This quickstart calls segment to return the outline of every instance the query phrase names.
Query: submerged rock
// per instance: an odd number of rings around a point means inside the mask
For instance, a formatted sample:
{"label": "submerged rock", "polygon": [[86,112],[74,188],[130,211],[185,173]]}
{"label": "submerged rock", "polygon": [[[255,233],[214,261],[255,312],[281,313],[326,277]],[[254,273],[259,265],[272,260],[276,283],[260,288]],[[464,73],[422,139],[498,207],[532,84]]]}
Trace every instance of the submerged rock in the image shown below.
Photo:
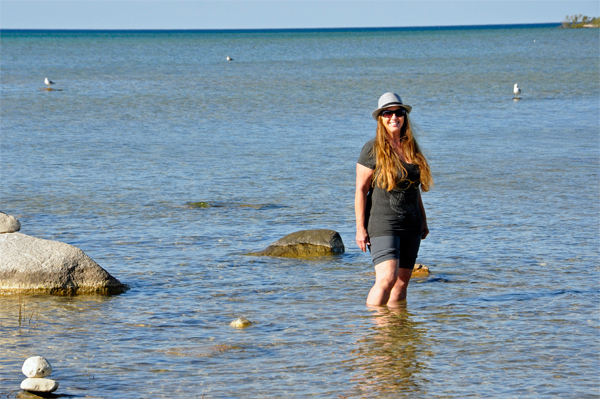
{"label": "submerged rock", "polygon": [[20,230],[21,226],[19,221],[15,217],[2,212],[0,212],[0,233],[12,233]]}
{"label": "submerged rock", "polygon": [[0,234],[0,294],[19,293],[35,294],[41,293],[65,295],[82,294],[114,294],[124,292],[128,287],[112,276],[78,248],[62,242],[41,239],[18,233]]}
{"label": "submerged rock", "polygon": [[60,383],[48,378],[27,378],[22,381],[20,386],[22,390],[34,392],[49,393],[56,391]]}
{"label": "submerged rock", "polygon": [[48,361],[44,358],[40,356],[34,356],[27,359],[23,364],[22,371],[25,376],[29,378],[41,378],[50,376],[52,372],[52,368]]}
{"label": "submerged rock", "polygon": [[415,264],[415,266],[412,273],[412,277],[424,277],[429,276],[429,267],[425,265],[421,264]]}
{"label": "submerged rock", "polygon": [[16,398],[19,399],[36,399],[53,398],[57,398],[61,397],[61,396],[51,393],[44,393],[38,392],[36,393],[23,390],[21,390],[16,394]]}
{"label": "submerged rock", "polygon": [[264,250],[249,255],[264,256],[297,257],[299,258],[324,256],[344,253],[345,249],[341,236],[336,231],[324,229],[317,229],[313,230],[304,230],[289,234],[269,246]]}
{"label": "submerged rock", "polygon": [[230,326],[237,328],[245,328],[253,324],[248,320],[242,317],[239,318],[235,320],[230,323]]}
{"label": "submerged rock", "polygon": [[212,206],[213,206],[210,202],[202,201],[198,202],[188,202],[187,205],[191,208],[208,208]]}

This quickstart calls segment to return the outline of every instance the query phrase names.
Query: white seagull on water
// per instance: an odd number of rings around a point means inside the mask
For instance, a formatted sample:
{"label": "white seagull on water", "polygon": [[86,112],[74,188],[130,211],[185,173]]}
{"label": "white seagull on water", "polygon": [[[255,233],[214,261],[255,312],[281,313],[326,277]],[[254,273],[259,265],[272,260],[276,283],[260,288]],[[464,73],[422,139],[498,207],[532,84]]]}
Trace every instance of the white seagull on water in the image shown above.
{"label": "white seagull on water", "polygon": [[518,99],[519,97],[520,92],[521,94],[521,89],[519,87],[517,83],[516,84],[515,82],[513,91],[515,95],[515,97],[513,98]]}
{"label": "white seagull on water", "polygon": [[234,59],[229,56],[227,56],[226,59],[227,61],[231,61]]}
{"label": "white seagull on water", "polygon": [[50,88],[50,85],[54,84],[54,82],[49,80],[46,76],[45,80],[45,84],[49,87],[47,88]]}

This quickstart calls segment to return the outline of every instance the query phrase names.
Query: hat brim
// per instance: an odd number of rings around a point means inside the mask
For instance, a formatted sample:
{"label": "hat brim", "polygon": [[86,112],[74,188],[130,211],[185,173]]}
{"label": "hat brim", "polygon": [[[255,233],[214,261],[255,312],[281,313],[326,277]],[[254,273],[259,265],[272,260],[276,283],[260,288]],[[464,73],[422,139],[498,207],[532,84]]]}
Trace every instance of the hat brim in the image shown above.
{"label": "hat brim", "polygon": [[379,108],[372,112],[372,115],[373,119],[377,120],[379,115],[384,109],[392,107],[400,107],[406,110],[407,114],[411,112],[412,108],[411,106],[399,103],[389,103],[384,106]]}

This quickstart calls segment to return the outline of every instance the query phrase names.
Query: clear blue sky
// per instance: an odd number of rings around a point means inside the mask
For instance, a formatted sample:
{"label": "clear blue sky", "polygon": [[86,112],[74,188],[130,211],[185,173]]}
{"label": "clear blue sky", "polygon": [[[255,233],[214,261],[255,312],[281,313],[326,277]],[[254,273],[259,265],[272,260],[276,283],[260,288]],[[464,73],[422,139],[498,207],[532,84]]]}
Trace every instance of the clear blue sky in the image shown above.
{"label": "clear blue sky", "polygon": [[429,26],[507,24],[562,22],[566,15],[583,14],[596,17],[600,16],[600,1],[555,0],[550,1],[522,0],[518,1],[496,0],[458,1],[451,0],[431,1],[392,0],[384,1],[349,1],[345,0],[297,1],[278,0],[266,1],[201,1],[195,0],[161,1],[133,0],[128,1],[112,0],[75,0],[67,1],[45,0],[32,1],[24,0],[0,0],[0,28],[7,29],[253,29],[298,28],[376,27]]}

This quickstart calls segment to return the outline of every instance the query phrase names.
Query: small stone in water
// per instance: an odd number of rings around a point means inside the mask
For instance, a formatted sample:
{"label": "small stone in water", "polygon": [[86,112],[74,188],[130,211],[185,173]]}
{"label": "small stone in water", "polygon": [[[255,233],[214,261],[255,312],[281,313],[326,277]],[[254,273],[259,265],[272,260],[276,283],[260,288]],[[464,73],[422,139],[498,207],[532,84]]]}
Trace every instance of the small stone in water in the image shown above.
{"label": "small stone in water", "polygon": [[237,328],[244,328],[250,326],[252,323],[248,320],[242,317],[241,317],[236,320],[235,320],[230,323],[230,326]]}
{"label": "small stone in water", "polygon": [[28,378],[23,380],[20,386],[23,390],[27,391],[36,392],[41,392],[48,393],[56,391],[59,385],[59,383],[51,379],[47,378]]}
{"label": "small stone in water", "polygon": [[412,274],[412,277],[424,277],[429,276],[430,272],[429,271],[429,267],[425,265],[421,264],[415,264]]}
{"label": "small stone in water", "polygon": [[50,376],[52,371],[52,367],[46,359],[40,356],[34,356],[27,359],[23,364],[22,371],[26,377],[33,378],[41,378]]}

